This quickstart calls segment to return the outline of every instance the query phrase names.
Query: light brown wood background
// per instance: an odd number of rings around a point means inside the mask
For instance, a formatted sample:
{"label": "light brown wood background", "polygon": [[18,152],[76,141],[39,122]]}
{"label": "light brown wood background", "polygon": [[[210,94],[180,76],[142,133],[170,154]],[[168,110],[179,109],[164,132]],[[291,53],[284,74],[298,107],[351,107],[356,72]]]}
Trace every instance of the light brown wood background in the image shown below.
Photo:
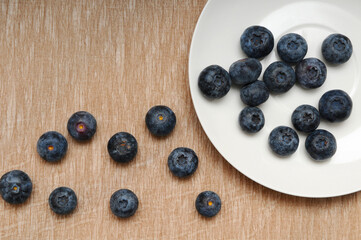
{"label": "light brown wood background", "polygon": [[[336,239],[361,239],[361,202],[359,193],[331,199],[307,199],[289,196],[267,189],[248,179],[227,163],[214,148],[202,130],[194,111],[189,91],[187,70],[188,54],[194,26],[207,0],[164,0],[82,1],[0,0],[0,175],[12,169],[21,169],[29,174],[34,184],[33,192],[29,200],[23,205],[13,206],[0,199],[0,239]],[[145,114],[150,107],[157,104],[165,104],[172,108],[177,116],[177,126],[169,137],[160,140],[151,136],[144,123]],[[110,158],[106,149],[107,140],[117,131],[128,131],[138,139],[139,153],[134,161],[127,165],[116,164]],[[50,164],[41,159],[36,153],[36,142],[40,135],[48,130],[56,130],[65,135],[69,143],[68,153],[60,163]],[[190,147],[196,151],[200,160],[198,169],[193,177],[183,180],[173,177],[167,167],[167,156],[174,148],[180,146]],[[90,111],[98,120],[98,131],[90,143],[80,144],[71,139],[66,129],[66,123],[71,114],[79,110]],[[129,188],[139,196],[140,204],[137,213],[131,219],[121,220],[113,216],[109,208],[109,199],[112,193],[121,188]],[[50,192],[58,186],[68,186],[76,191],[79,202],[77,209],[70,216],[60,217],[50,211],[47,201]],[[198,193],[205,190],[213,190],[219,194],[223,203],[221,212],[213,219],[205,219],[196,212],[194,202]]]}

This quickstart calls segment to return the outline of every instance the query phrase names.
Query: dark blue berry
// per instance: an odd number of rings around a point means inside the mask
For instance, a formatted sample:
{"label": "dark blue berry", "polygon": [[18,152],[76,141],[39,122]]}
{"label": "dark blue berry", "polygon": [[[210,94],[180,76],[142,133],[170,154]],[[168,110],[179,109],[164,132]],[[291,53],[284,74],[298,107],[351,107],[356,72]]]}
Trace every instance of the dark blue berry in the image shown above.
{"label": "dark blue berry", "polygon": [[314,131],[319,126],[320,122],[320,115],[318,111],[315,107],[308,105],[302,105],[298,107],[297,107],[294,111],[291,118],[293,125],[297,130],[308,133]]}
{"label": "dark blue berry", "polygon": [[263,76],[263,80],[270,92],[281,93],[287,92],[288,90],[292,88],[296,81],[296,76],[294,71],[292,67],[285,63],[280,61],[273,63],[269,65],[265,72]]}
{"label": "dark blue berry", "polygon": [[248,84],[241,88],[240,95],[242,101],[246,104],[250,106],[257,106],[265,102],[269,97],[269,91],[265,83],[262,81],[257,80],[255,82]]}
{"label": "dark blue berry", "polygon": [[341,90],[331,90],[322,95],[322,96],[319,102],[319,110],[322,117],[327,120],[331,122],[338,122],[346,120],[350,115],[351,113],[353,104],[351,99],[349,95],[345,92]]}
{"label": "dark blue berry", "polygon": [[261,58],[267,56],[272,50],[274,46],[274,39],[273,35],[267,28],[260,26],[251,26],[246,29],[243,33],[240,40],[242,49],[246,54],[248,57],[255,58]]}
{"label": "dark blue berry", "polygon": [[52,192],[49,197],[48,202],[51,209],[52,210],[56,213],[62,215],[68,214],[70,213],[76,208],[77,204],[77,198],[75,192],[71,189],[67,187],[59,187],[52,191]]}
{"label": "dark blue berry", "polygon": [[260,75],[262,71],[262,66],[260,62],[257,59],[253,58],[245,58],[247,59],[242,59],[235,62],[231,65],[229,70],[229,74],[233,83],[237,85],[245,85],[253,82],[257,80]]}
{"label": "dark blue berry", "polygon": [[239,123],[242,129],[247,132],[251,133],[255,133],[261,130],[263,127],[265,123],[265,119],[263,113],[260,108],[254,107],[245,107],[241,112],[239,116]]}
{"label": "dark blue berry", "polygon": [[272,130],[272,132],[270,133],[268,141],[271,148],[275,153],[281,156],[288,156],[292,154],[297,150],[299,143],[299,138],[296,132],[292,128],[284,126],[279,126]]}
{"label": "dark blue berry", "polygon": [[216,215],[221,209],[221,200],[219,196],[214,192],[212,191],[204,191],[198,195],[196,200],[195,202],[195,206],[198,212],[202,215],[206,217],[212,217]]}
{"label": "dark blue berry", "polygon": [[217,65],[213,65],[206,67],[200,74],[198,80],[198,85],[202,93],[207,97],[212,99],[216,99],[224,97],[229,91],[231,86],[231,79],[227,71],[221,67]]}
{"label": "dark blue berry", "polygon": [[108,152],[112,159],[118,162],[124,163],[129,162],[135,157],[137,153],[138,147],[137,141],[134,136],[129,133],[125,132],[121,132],[114,134],[110,139],[107,146]]}
{"label": "dark blue berry", "polygon": [[88,140],[92,138],[96,131],[97,123],[95,118],[89,113],[84,111],[80,111],[73,114],[68,121],[67,126],[68,131],[69,133],[73,138],[77,140],[82,141]]}
{"label": "dark blue berry", "polygon": [[302,87],[308,89],[318,88],[318,87],[322,86],[326,79],[327,73],[327,69],[325,64],[320,60],[316,58],[307,58],[297,64],[296,67],[296,76],[297,80]]}
{"label": "dark blue berry", "polygon": [[110,199],[110,208],[114,215],[121,218],[126,218],[130,217],[134,215],[138,208],[138,199],[136,195],[130,190],[126,189],[121,189],[115,192],[114,192]]}
{"label": "dark blue berry", "polygon": [[305,142],[305,146],[307,151],[312,158],[316,160],[324,160],[332,157],[335,153],[337,149],[336,139],[335,138],[331,133],[325,130],[320,129],[314,131],[308,135]]}
{"label": "dark blue berry", "polygon": [[300,62],[305,56],[308,50],[308,46],[306,41],[303,37],[298,34],[294,33],[290,33],[285,35],[279,40],[279,41],[277,45],[277,50],[278,54],[282,60],[288,63],[294,64]]}
{"label": "dark blue berry", "polygon": [[8,172],[3,175],[0,180],[0,190],[2,198],[7,202],[11,204],[19,204],[24,202],[30,197],[32,190],[32,182],[29,176],[24,172],[20,170],[15,170]]}
{"label": "dark blue berry", "polygon": [[152,134],[156,136],[165,136],[171,133],[174,128],[176,124],[176,117],[174,113],[169,107],[160,105],[159,106],[155,106],[153,107],[147,112],[145,120],[147,127]]}
{"label": "dark blue berry", "polygon": [[352,44],[349,38],[341,34],[331,34],[323,41],[322,48],[322,53],[324,58],[329,62],[335,64],[341,64],[347,62],[350,58],[352,54],[353,50]]}
{"label": "dark blue berry", "polygon": [[67,151],[68,145],[67,141],[63,135],[55,131],[50,131],[45,133],[39,138],[39,139],[37,143],[37,151],[40,156],[47,161],[51,162],[55,162],[60,160],[60,159],[64,157]]}
{"label": "dark blue berry", "polygon": [[196,170],[198,166],[198,158],[195,152],[191,149],[183,147],[179,147],[179,148],[174,149],[170,154],[168,158],[168,166],[171,172],[176,176],[181,178],[189,176],[193,174]]}

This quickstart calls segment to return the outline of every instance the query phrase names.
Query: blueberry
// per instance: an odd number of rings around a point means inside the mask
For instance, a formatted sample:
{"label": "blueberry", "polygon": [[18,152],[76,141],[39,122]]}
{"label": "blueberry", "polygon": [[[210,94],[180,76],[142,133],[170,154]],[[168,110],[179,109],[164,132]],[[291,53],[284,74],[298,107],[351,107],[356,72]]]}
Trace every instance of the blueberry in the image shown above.
{"label": "blueberry", "polygon": [[279,41],[277,45],[277,50],[278,54],[282,60],[288,63],[294,64],[300,62],[305,56],[308,50],[308,46],[306,41],[303,37],[298,34],[294,33],[290,33],[285,35],[279,40]]}
{"label": "blueberry", "polygon": [[246,104],[250,106],[257,106],[265,102],[269,97],[269,91],[265,83],[262,81],[258,80],[254,82],[246,85],[241,88],[240,95],[242,101]]}
{"label": "blueberry", "polygon": [[263,127],[265,123],[265,119],[263,113],[260,108],[254,107],[245,107],[241,112],[239,116],[239,123],[242,129],[247,132],[251,133],[255,133],[261,130]]}
{"label": "blueberry", "polygon": [[331,122],[338,122],[346,120],[350,115],[351,113],[353,104],[351,99],[349,95],[345,92],[341,90],[331,90],[323,94],[319,102],[319,107],[320,115],[327,120]]}
{"label": "blueberry", "polygon": [[174,113],[169,107],[160,105],[159,106],[155,106],[153,107],[147,112],[145,120],[147,127],[152,134],[156,136],[165,136],[171,133],[174,128],[176,124],[176,117]]}
{"label": "blueberry", "polygon": [[110,208],[114,215],[121,218],[126,218],[130,217],[134,215],[138,208],[138,199],[136,195],[130,190],[126,189],[121,189],[113,193],[110,199]]}
{"label": "blueberry", "polygon": [[206,217],[212,217],[216,215],[221,209],[221,200],[220,198],[215,192],[211,191],[204,191],[199,194],[195,202],[195,206],[198,212],[202,215]]}
{"label": "blueberry", "polygon": [[267,28],[260,26],[251,26],[246,29],[241,36],[240,43],[241,41],[241,47],[242,49],[248,57],[255,58],[261,58],[267,56],[272,50],[274,46],[274,39],[273,35]]}
{"label": "blueberry", "polygon": [[316,58],[307,58],[302,61],[296,65],[296,76],[297,80],[302,87],[308,89],[318,88],[318,87],[322,86],[326,79],[327,73],[327,69],[325,64],[320,60]]}
{"label": "blueberry", "polygon": [[198,80],[198,85],[202,93],[207,97],[212,99],[216,99],[224,97],[229,91],[231,86],[231,79],[227,71],[221,67],[217,65],[213,65],[206,67],[200,74]]}
{"label": "blueberry", "polygon": [[291,118],[293,125],[297,130],[307,133],[309,133],[315,130],[319,126],[320,122],[320,115],[318,111],[315,107],[308,105],[302,105],[298,107],[294,110],[294,111]]}
{"label": "blueberry", "polygon": [[341,64],[347,62],[350,58],[352,54],[353,50],[352,44],[349,38],[341,34],[331,34],[323,41],[322,46],[322,53],[324,58],[329,62],[335,64]]}
{"label": "blueberry", "polygon": [[183,147],[179,147],[179,148],[174,149],[170,154],[168,158],[168,166],[171,172],[176,176],[182,178],[192,175],[196,170],[198,166],[198,158],[196,154],[192,149]]}
{"label": "blueberry", "polygon": [[125,132],[119,132],[115,134],[109,139],[107,147],[108,151],[108,152],[112,159],[118,162],[124,163],[129,162],[135,157],[137,153],[138,147],[137,141],[134,136],[129,133]]}
{"label": "blueberry", "polygon": [[71,189],[67,187],[59,187],[52,191],[52,192],[49,197],[48,202],[51,209],[53,211],[57,214],[63,215],[71,213],[76,207],[77,205],[77,197],[74,191]]}
{"label": "blueberry", "polygon": [[264,75],[263,76],[263,80],[270,92],[280,93],[284,93],[288,91],[288,90],[292,88],[296,81],[296,78],[295,73],[292,67],[285,63],[280,61],[278,61],[269,65],[265,71]]}
{"label": "blueberry", "polygon": [[284,126],[279,126],[272,130],[272,132],[270,133],[268,141],[271,148],[275,153],[281,156],[288,156],[292,154],[297,150],[299,143],[299,138],[296,132],[292,128]]}
{"label": "blueberry", "polygon": [[77,140],[82,141],[88,140],[92,138],[96,131],[97,123],[95,118],[89,113],[84,111],[80,111],[73,114],[68,121],[67,126],[68,131],[69,133],[73,138]]}
{"label": "blueberry", "polygon": [[55,131],[50,131],[45,133],[39,138],[39,139],[37,143],[37,151],[40,156],[47,161],[51,162],[55,162],[60,160],[60,159],[64,157],[67,151],[68,145],[67,141],[63,135]]}
{"label": "blueberry", "polygon": [[2,198],[7,202],[11,204],[19,204],[24,202],[30,197],[32,190],[32,182],[29,176],[24,172],[20,170],[13,170],[11,171],[6,173],[1,177],[0,182],[0,189]]}
{"label": "blueberry", "polygon": [[337,146],[335,137],[329,132],[325,130],[320,129],[312,132],[308,135],[305,142],[305,146],[307,151],[312,158],[316,160],[324,160],[332,157],[335,153],[337,149]]}
{"label": "blueberry", "polygon": [[235,62],[231,65],[229,70],[229,74],[233,83],[237,85],[243,85],[251,83],[257,80],[260,75],[262,71],[262,66],[260,62],[257,59],[253,58],[245,58],[247,59],[242,59]]}

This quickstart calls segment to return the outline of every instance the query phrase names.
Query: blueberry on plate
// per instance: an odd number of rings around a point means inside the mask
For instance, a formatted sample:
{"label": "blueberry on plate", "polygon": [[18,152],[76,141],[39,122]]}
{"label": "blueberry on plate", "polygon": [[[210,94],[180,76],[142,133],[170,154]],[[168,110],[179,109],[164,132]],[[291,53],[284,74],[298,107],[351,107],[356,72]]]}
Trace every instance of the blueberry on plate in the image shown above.
{"label": "blueberry on plate", "polygon": [[307,137],[305,142],[305,146],[307,151],[312,158],[316,160],[324,160],[332,157],[335,153],[337,149],[336,139],[335,138],[331,133],[326,130],[319,129],[310,133]]}
{"label": "blueberry on plate", "polygon": [[171,133],[174,128],[176,124],[176,117],[174,113],[170,108],[166,106],[159,105],[151,108],[147,113],[145,118],[145,122],[147,127],[152,134],[156,136],[165,136]]}
{"label": "blueberry on plate", "polygon": [[183,147],[179,147],[179,148],[174,149],[170,154],[168,158],[168,166],[171,172],[176,176],[182,178],[192,175],[196,170],[198,166],[198,158],[196,154],[192,149]]}
{"label": "blueberry on plate", "polygon": [[340,34],[331,34],[323,41],[322,46],[322,54],[325,59],[329,62],[335,64],[341,64],[347,62],[350,58],[352,54],[353,50],[352,44],[349,38],[344,35]]}
{"label": "blueberry on plate", "polygon": [[195,206],[198,212],[202,215],[206,217],[212,217],[216,215],[221,209],[221,200],[220,198],[215,192],[211,191],[205,191],[200,193],[197,197],[195,202]]}
{"label": "blueberry on plate", "polygon": [[71,189],[67,187],[59,187],[52,191],[52,192],[49,197],[48,202],[51,209],[51,210],[57,214],[63,215],[71,213],[76,207],[77,205],[77,197],[74,191]]}
{"label": "blueberry on plate", "polygon": [[229,70],[229,74],[233,83],[237,85],[243,85],[251,83],[257,80],[260,75],[262,71],[262,67],[261,62],[254,58],[245,58],[247,59],[242,59],[235,62],[231,65]]}
{"label": "blueberry on plate", "polygon": [[285,63],[280,61],[278,61],[269,65],[265,71],[263,76],[263,80],[270,92],[280,93],[284,93],[288,91],[288,90],[292,88],[296,81],[296,76],[294,71],[292,67]]}
{"label": "blueberry on plate", "polygon": [[326,79],[327,73],[327,69],[325,64],[320,60],[316,58],[307,58],[297,64],[296,67],[296,76],[297,80],[302,87],[308,89],[313,89],[322,86]]}
{"label": "blueberry on plate", "polygon": [[55,162],[60,160],[60,159],[64,157],[67,151],[68,145],[67,141],[63,135],[55,131],[50,131],[45,133],[39,138],[39,139],[37,143],[37,151],[40,156],[47,161],[51,162]]}
{"label": "blueberry on plate", "polygon": [[253,106],[257,106],[265,102],[266,102],[269,97],[269,91],[265,83],[262,81],[258,80],[254,82],[246,85],[241,88],[240,95],[241,99],[246,105]]}
{"label": "blueberry on plate", "polygon": [[310,105],[301,105],[295,109],[293,113],[292,114],[291,120],[293,124],[293,126],[298,130],[307,133],[309,133],[315,130],[319,126],[320,122],[320,114],[316,108]]}
{"label": "blueberry on plate", "polygon": [[292,128],[284,126],[279,126],[272,130],[272,132],[270,133],[268,141],[271,148],[275,153],[281,156],[288,156],[292,154],[297,150],[299,143],[299,138],[296,132]]}
{"label": "blueberry on plate", "polygon": [[231,86],[231,79],[228,72],[224,69],[221,67],[217,65],[213,65],[206,67],[200,74],[198,78],[198,84],[199,88],[203,94],[205,96],[211,99],[216,99],[224,97],[229,91]]}
{"label": "blueberry on plate", "polygon": [[250,133],[255,133],[259,131],[263,128],[265,123],[265,119],[262,110],[256,107],[245,107],[241,112],[239,116],[239,123],[242,129],[247,132]]}
{"label": "blueberry on plate", "polygon": [[262,26],[250,26],[242,33],[240,41],[242,50],[243,50],[248,57],[255,58],[261,58],[267,56],[272,50],[274,46],[274,38],[272,33],[266,28]]}
{"label": "blueberry on plate", "polygon": [[298,34],[294,33],[290,33],[285,35],[279,40],[279,41],[277,45],[277,50],[278,54],[282,60],[288,63],[293,64],[300,62],[305,56],[308,50],[308,46],[306,41],[303,37]]}
{"label": "blueberry on plate", "polygon": [[97,123],[95,118],[89,113],[84,111],[81,111],[74,113],[69,119],[67,124],[67,128],[70,135],[75,139],[79,141],[83,141],[88,140],[92,138],[96,131]]}
{"label": "blueberry on plate", "polygon": [[19,204],[24,202],[30,197],[32,190],[32,182],[29,176],[24,172],[20,170],[13,170],[11,171],[6,173],[1,177],[0,182],[0,190],[2,198],[7,202],[11,204]]}
{"label": "blueberry on plate", "polygon": [[124,163],[129,162],[135,157],[137,153],[138,147],[137,141],[135,137],[129,133],[125,132],[119,132],[115,134],[109,139],[107,147],[108,151],[108,152],[112,159],[118,162]]}
{"label": "blueberry on plate", "polygon": [[126,189],[121,189],[113,193],[110,199],[110,208],[113,214],[118,217],[122,218],[126,218],[130,217],[134,215],[138,208],[138,204],[139,204],[137,196],[130,190]]}
{"label": "blueberry on plate", "polygon": [[330,90],[322,95],[321,99],[319,101],[319,107],[320,115],[325,119],[331,122],[340,122],[345,120],[350,116],[352,109],[353,104],[351,99],[349,95],[345,92],[341,90]]}

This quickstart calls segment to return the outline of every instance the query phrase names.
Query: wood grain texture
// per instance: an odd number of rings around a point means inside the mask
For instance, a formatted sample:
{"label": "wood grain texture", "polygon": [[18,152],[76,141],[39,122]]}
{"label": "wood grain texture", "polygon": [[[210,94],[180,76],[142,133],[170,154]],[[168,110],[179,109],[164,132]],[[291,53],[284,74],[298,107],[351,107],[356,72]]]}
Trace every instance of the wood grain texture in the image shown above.
{"label": "wood grain texture", "polygon": [[[197,119],[190,96],[187,71],[188,53],[194,28],[206,0],[164,0],[82,1],[0,0],[0,175],[12,169],[21,169],[28,173],[34,184],[33,194],[25,204],[15,207],[0,200],[0,239],[335,239],[361,239],[361,208],[360,193],[329,199],[306,199],[284,195],[265,188],[250,180],[234,169],[215,149],[205,135]],[[151,136],[144,123],[145,114],[150,107],[157,104],[169,105],[177,115],[177,125],[170,137],[159,139]],[[193,148],[200,158],[199,167],[194,176],[184,181],[171,176],[166,163],[168,155],[174,148],[181,146]],[[110,159],[105,144],[113,134],[120,131],[128,131],[138,139],[139,152],[134,162],[125,165],[116,164]],[[42,132],[56,130],[65,135],[69,143],[69,149],[65,159],[56,164],[48,164],[37,155],[36,143]],[[93,140],[85,144],[80,144],[71,139],[66,129],[66,123],[71,114],[79,110],[90,111],[98,120],[98,130]],[[109,208],[109,200],[112,193],[121,188],[129,188],[137,194],[140,201],[139,209],[131,219],[121,220],[113,216]],[[47,201],[50,192],[58,186],[68,186],[76,191],[79,202],[76,211],[68,217],[58,217],[50,211]],[[202,190],[213,190],[221,196],[223,205],[219,214],[214,219],[205,219],[196,212],[194,205],[195,198]]]}

